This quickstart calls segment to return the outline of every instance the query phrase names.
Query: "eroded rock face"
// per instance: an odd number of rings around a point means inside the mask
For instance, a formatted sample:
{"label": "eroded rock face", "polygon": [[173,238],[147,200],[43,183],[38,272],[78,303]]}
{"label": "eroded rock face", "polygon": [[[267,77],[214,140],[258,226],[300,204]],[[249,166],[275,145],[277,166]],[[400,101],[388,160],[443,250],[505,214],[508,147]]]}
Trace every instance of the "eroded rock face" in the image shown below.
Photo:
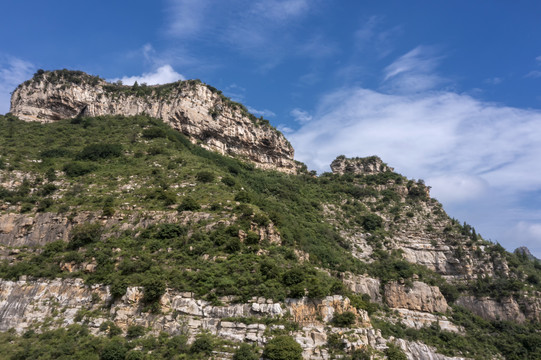
{"label": "eroded rock face", "polygon": [[447,311],[448,305],[444,297],[437,286],[430,286],[422,282],[414,281],[411,287],[394,282],[385,285],[385,296],[387,304],[393,308],[400,308],[425,312],[438,312],[443,313]]}
{"label": "eroded rock face", "polygon": [[395,170],[388,166],[377,156],[373,156],[362,158],[347,158],[344,156],[339,156],[330,165],[332,172],[341,175],[348,173],[348,174],[367,175],[371,175],[384,172],[391,172]]}
{"label": "eroded rock face", "polygon": [[[81,279],[21,281],[0,280],[0,332],[13,328],[20,334],[32,327],[39,329],[39,325],[54,319],[49,325],[54,328],[80,322],[85,322],[93,334],[98,334],[100,326],[103,322],[111,320],[125,332],[130,325],[139,325],[151,328],[154,334],[164,331],[172,334],[187,333],[192,341],[200,332],[207,332],[235,342],[251,342],[263,346],[270,338],[266,337],[274,330],[283,330],[284,325],[246,324],[234,320],[247,317],[280,317],[293,314],[292,321],[298,321],[302,328],[290,333],[302,347],[304,359],[328,359],[329,356],[325,347],[329,332],[341,334],[346,348],[353,349],[368,346],[380,350],[386,349],[386,341],[379,330],[372,328],[367,313],[361,310],[357,312],[350,304],[348,299],[341,296],[330,296],[320,300],[300,299],[287,299],[285,303],[278,303],[262,298],[253,298],[246,303],[233,303],[227,298],[221,298],[225,306],[215,306],[206,301],[195,298],[192,294],[168,290],[160,299],[161,314],[144,312],[142,303],[143,293],[139,287],[130,287],[122,298],[113,302],[108,287],[97,285],[91,287],[84,285]],[[356,311],[358,318],[358,326],[344,335],[344,329],[330,327],[323,322],[330,320],[334,314],[343,311]]]}
{"label": "eroded rock face", "polygon": [[516,300],[512,298],[505,298],[499,301],[486,297],[480,298],[476,298],[472,296],[463,296],[457,299],[456,303],[468,309],[477,315],[490,320],[500,320],[517,322],[522,323],[526,321],[526,317],[520,308],[520,306]]}
{"label": "eroded rock face", "polygon": [[84,116],[117,115],[129,116],[143,114],[161,119],[186,136],[193,142],[200,142],[203,147],[224,154],[233,154],[254,163],[257,167],[291,173],[295,173],[294,151],[291,145],[280,132],[256,119],[252,120],[237,105],[233,105],[206,85],[195,81],[189,81],[172,84],[169,89],[158,94],[158,87],[149,87],[152,91],[142,96],[123,91],[131,87],[115,87],[103,80],[83,74],[74,81],[56,75],[62,72],[46,72],[20,85],[12,95],[10,112],[26,121],[52,122],[56,120]]}
{"label": "eroded rock face", "polygon": [[[176,212],[157,211],[140,213],[132,213],[126,214],[118,213],[110,217],[102,217],[100,212],[87,212],[80,212],[75,216],[70,218],[67,214],[44,213],[28,214],[20,214],[8,213],[0,215],[0,246],[15,247],[38,247],[57,240],[68,241],[70,232],[75,225],[98,222],[107,230],[115,226],[118,227],[118,231],[132,230],[138,228],[146,228],[154,224],[167,223],[176,223],[184,225],[190,221],[211,220],[213,215],[203,212],[186,212],[182,213]],[[271,223],[267,228],[274,231]],[[273,233],[273,235],[279,238],[279,234]]]}

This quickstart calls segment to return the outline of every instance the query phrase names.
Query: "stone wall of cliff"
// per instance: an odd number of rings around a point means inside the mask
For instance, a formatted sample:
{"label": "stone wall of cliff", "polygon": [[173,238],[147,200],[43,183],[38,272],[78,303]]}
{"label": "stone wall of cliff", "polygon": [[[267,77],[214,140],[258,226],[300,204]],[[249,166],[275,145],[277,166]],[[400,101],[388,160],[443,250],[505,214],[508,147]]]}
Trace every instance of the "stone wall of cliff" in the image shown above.
{"label": "stone wall of cliff", "polygon": [[293,159],[294,151],[291,145],[283,135],[264,121],[256,118],[248,113],[243,106],[232,102],[215,89],[197,81],[187,81],[161,86],[148,86],[144,92],[137,92],[130,87],[110,84],[101,79],[81,73],[56,71],[41,73],[18,87],[12,95],[10,112],[23,120],[30,121],[48,122],[81,116],[120,115],[128,116],[144,114],[161,119],[186,136],[192,141],[206,148],[223,154],[234,155],[254,163],[259,168],[276,170],[289,173],[296,173],[296,165]]}

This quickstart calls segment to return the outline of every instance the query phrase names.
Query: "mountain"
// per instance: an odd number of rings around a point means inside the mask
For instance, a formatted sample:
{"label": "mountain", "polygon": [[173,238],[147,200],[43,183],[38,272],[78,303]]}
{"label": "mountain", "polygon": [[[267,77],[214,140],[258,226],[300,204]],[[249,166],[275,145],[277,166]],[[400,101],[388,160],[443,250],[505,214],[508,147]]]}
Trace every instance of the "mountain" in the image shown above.
{"label": "mountain", "polygon": [[80,72],[63,70],[48,72],[39,70],[33,78],[17,87],[12,96],[10,111],[22,120],[46,123],[74,117],[92,117],[106,115],[121,115],[128,116],[144,114],[160,119],[188,137],[193,143],[198,143],[205,148],[224,154],[233,154],[252,162],[261,168],[293,173],[296,171],[292,146],[279,131],[272,127],[267,120],[255,117],[241,104],[232,101],[216,89],[197,80],[181,81],[165,85],[153,86],[139,85],[129,86],[107,83],[103,79]]}
{"label": "mountain", "polygon": [[423,181],[404,178],[377,156],[365,158],[337,157],[331,164],[332,172],[317,176],[293,159],[293,150],[283,135],[207,85],[194,80],[159,86],[121,86],[78,71],[39,72],[13,92],[11,113],[0,117],[0,352],[6,358],[163,359],[258,359],[336,359],[459,359],[536,359],[541,357],[541,263],[522,254],[513,254],[484,239],[472,226],[449,217]]}

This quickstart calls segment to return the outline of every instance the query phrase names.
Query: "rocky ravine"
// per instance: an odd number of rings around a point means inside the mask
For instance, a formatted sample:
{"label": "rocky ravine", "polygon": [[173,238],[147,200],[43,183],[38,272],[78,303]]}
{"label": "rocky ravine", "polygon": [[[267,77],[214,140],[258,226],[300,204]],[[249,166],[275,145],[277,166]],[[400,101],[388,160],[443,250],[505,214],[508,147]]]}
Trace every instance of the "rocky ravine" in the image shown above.
{"label": "rocky ravine", "polygon": [[101,79],[78,72],[55,71],[37,74],[30,80],[22,84],[13,92],[10,112],[25,121],[37,121],[45,123],[80,116],[120,115],[128,116],[144,114],[161,119],[188,137],[194,143],[198,142],[205,148],[225,154],[235,155],[254,163],[258,167],[264,169],[272,169],[288,173],[296,173],[296,165],[293,159],[294,151],[291,145],[282,134],[270,126],[254,118],[250,119],[246,112],[223,96],[217,91],[198,81],[186,81],[167,85],[167,91],[158,93],[159,87],[147,87],[148,91],[143,95],[128,91],[131,87],[110,84]]}

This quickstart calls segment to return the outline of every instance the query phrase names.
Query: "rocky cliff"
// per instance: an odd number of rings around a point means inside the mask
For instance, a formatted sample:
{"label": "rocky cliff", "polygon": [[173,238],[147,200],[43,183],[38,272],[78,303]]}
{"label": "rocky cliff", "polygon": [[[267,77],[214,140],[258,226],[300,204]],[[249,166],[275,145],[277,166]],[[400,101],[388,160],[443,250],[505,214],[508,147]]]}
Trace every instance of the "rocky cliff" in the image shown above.
{"label": "rocky cliff", "polygon": [[[272,333],[283,331],[284,325],[279,324],[289,322],[301,325],[291,334],[302,347],[304,359],[330,359],[329,353],[325,348],[331,334],[337,334],[345,349],[369,347],[380,350],[386,349],[388,340],[382,337],[380,331],[372,327],[368,314],[351,306],[349,300],[341,296],[327,297],[319,300],[301,299],[287,299],[282,304],[263,298],[252,298],[247,304],[231,303],[231,298],[222,298],[222,305],[217,306],[196,298],[190,293],[182,293],[169,290],[160,299],[160,312],[156,314],[144,311],[143,292],[141,288],[128,288],[126,293],[121,299],[113,300],[108,286],[85,286],[81,279],[41,281],[29,281],[22,279],[18,281],[0,281],[0,331],[12,329],[19,333],[43,326],[56,328],[77,323],[86,324],[91,332],[97,335],[104,332],[103,323],[113,321],[125,334],[129,326],[140,325],[151,329],[156,335],[162,331],[172,334],[189,334],[192,340],[200,333],[209,333],[234,342],[248,342],[262,346],[272,337]],[[437,354],[434,349],[420,343],[401,340],[397,342],[411,360],[445,360],[458,359]],[[358,319],[356,328],[346,332],[340,328],[324,326],[334,315],[353,310]],[[266,325],[271,318],[278,321],[276,325]],[[249,317],[253,323],[247,324],[242,321]]]}
{"label": "rocky cliff", "polygon": [[281,133],[269,125],[267,120],[258,119],[247,111],[245,107],[228,99],[217,90],[198,81],[181,81],[168,85],[131,87],[108,83],[101,79],[81,72],[63,70],[50,72],[39,72],[30,80],[22,84],[13,92],[11,102],[11,113],[26,121],[52,122],[60,119],[106,115],[132,115],[145,114],[162,120],[185,135],[194,142],[206,148],[223,154],[234,155],[252,162],[261,169],[271,169],[295,174],[294,149]]}

